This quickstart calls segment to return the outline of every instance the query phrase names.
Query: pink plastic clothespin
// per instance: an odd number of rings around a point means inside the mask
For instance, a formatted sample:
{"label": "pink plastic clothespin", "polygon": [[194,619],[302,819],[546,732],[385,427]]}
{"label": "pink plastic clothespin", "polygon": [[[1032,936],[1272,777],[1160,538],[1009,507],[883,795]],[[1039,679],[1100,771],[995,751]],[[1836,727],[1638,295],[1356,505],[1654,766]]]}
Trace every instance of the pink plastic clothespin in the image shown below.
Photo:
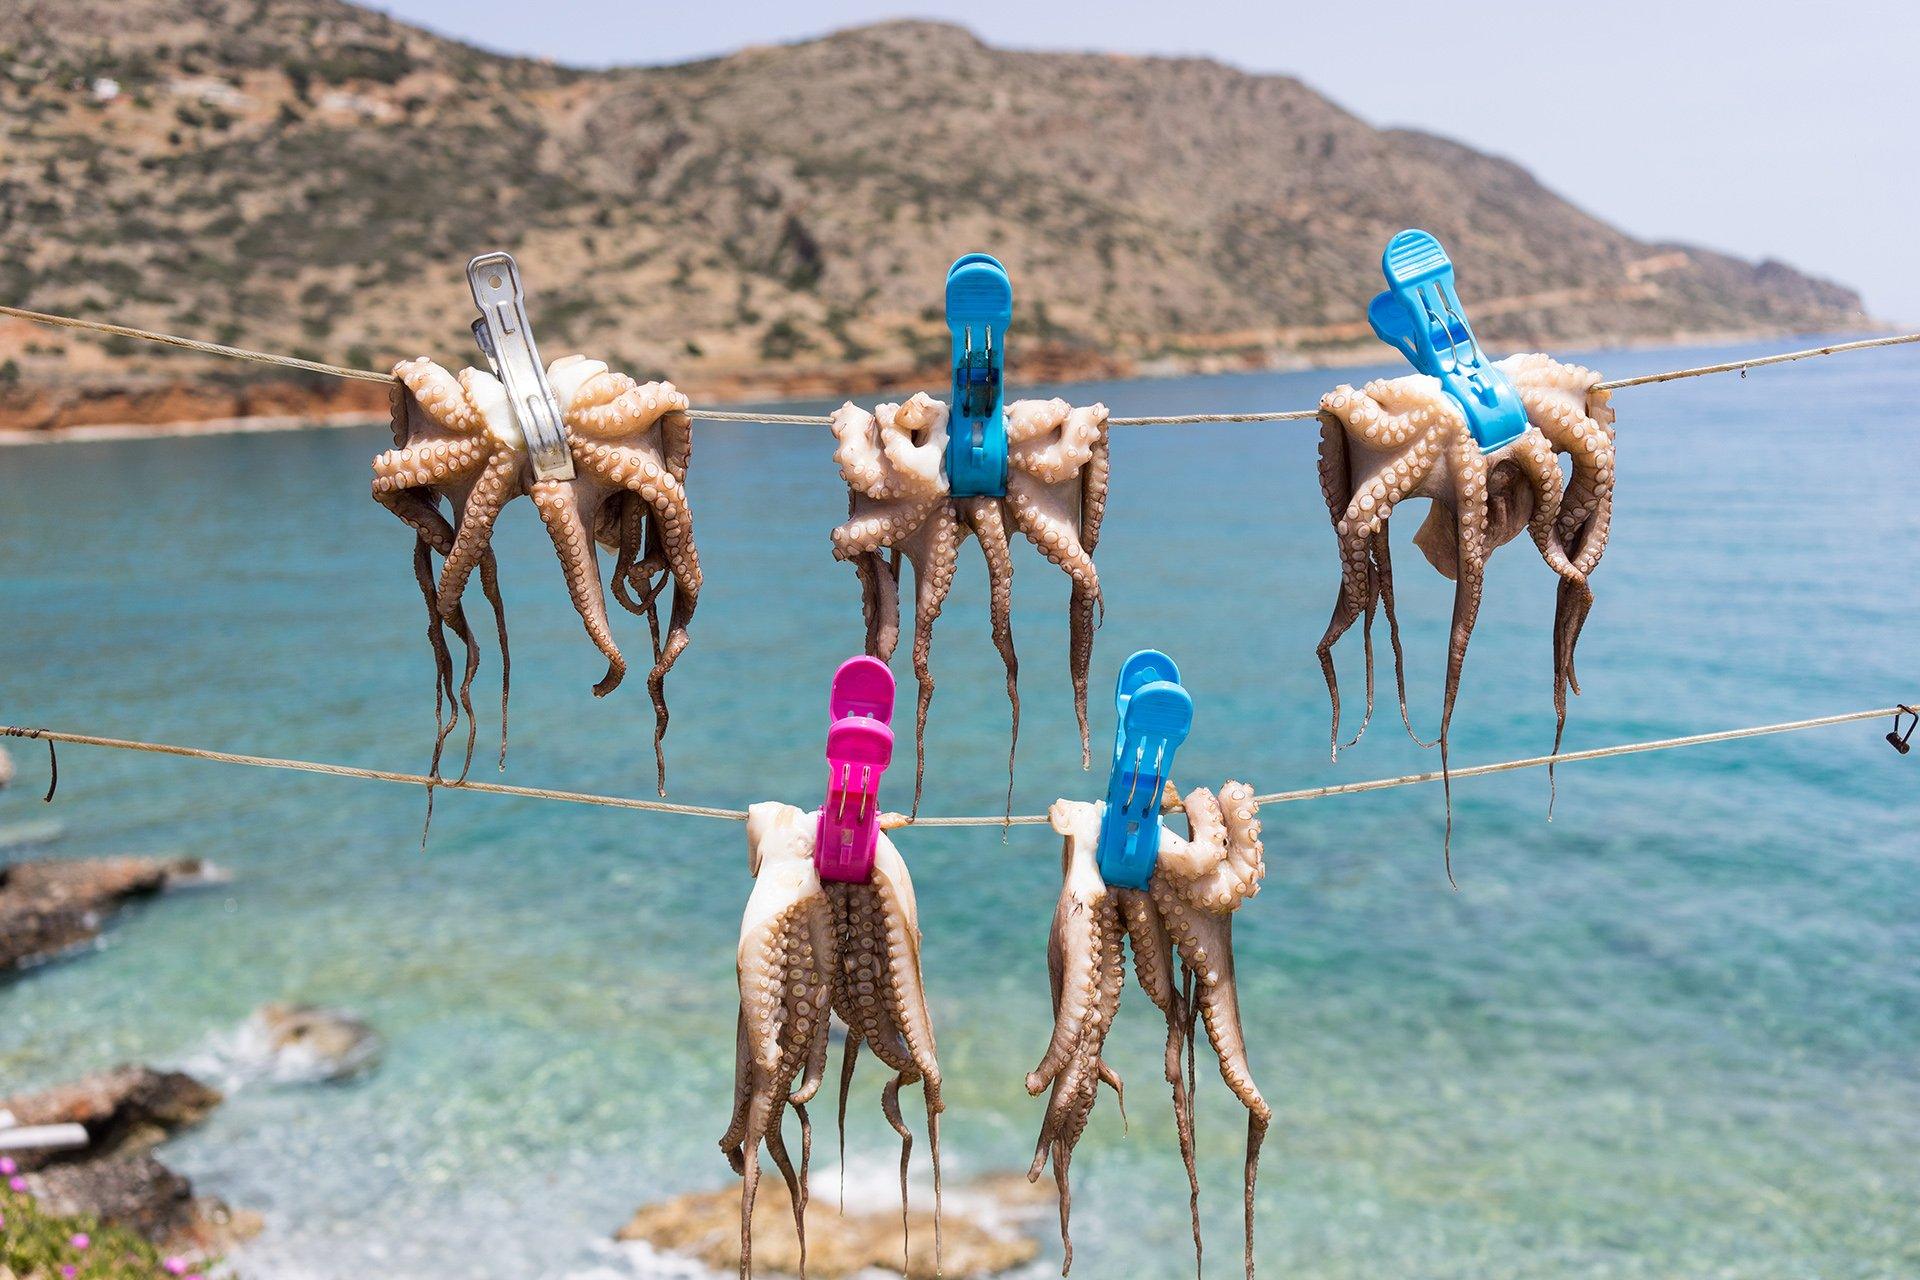
{"label": "pink plastic clothespin", "polygon": [[826,801],[819,813],[814,860],[822,880],[863,883],[871,877],[879,829],[877,796],[882,775],[890,762],[895,738],[890,725],[895,695],[895,680],[886,665],[873,657],[851,657],[839,667],[832,682],[826,751],[830,772]]}

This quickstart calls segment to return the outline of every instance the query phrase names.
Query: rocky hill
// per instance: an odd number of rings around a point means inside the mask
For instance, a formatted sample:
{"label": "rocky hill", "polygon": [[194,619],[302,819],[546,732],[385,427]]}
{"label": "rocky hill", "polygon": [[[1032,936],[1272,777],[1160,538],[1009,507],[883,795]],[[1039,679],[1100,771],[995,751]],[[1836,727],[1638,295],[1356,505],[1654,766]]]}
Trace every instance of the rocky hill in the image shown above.
{"label": "rocky hill", "polygon": [[[487,53],[335,0],[9,0],[0,13],[0,301],[376,368],[417,353],[470,362],[464,259],[499,245],[520,257],[548,355],[579,347],[702,393],[837,391],[937,377],[947,343],[938,308],[944,267],[959,252],[985,247],[1007,262],[1016,286],[1016,375],[1265,365],[1332,356],[1370,339],[1362,318],[1384,239],[1405,225],[1428,226],[1451,246],[1488,345],[1742,334],[1859,326],[1859,296],[1784,266],[1632,239],[1543,188],[1519,167],[1428,134],[1372,128],[1292,77],[1250,75],[1210,61],[1001,51],[950,25],[891,23],[686,65],[587,72]],[[0,425],[181,418],[367,405],[368,386],[290,382],[272,371],[0,321]]]}

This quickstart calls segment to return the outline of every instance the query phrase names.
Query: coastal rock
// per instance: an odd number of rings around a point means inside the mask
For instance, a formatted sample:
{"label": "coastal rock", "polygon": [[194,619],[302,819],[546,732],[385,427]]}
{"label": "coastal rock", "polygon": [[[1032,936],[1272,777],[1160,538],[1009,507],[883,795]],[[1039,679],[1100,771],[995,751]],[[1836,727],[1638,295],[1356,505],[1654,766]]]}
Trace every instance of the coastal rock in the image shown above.
{"label": "coastal rock", "polygon": [[[935,1272],[933,1220],[930,1195],[915,1198],[930,1207],[911,1211],[907,1280],[931,1280],[938,1274],[952,1280],[997,1276],[1033,1261],[1039,1250],[1035,1240],[1009,1223],[1033,1214],[1037,1206],[1024,1177],[988,1178],[948,1195],[942,1218],[943,1244],[940,1273]],[[640,1242],[729,1274],[740,1266],[740,1188],[736,1186],[717,1191],[689,1193],[640,1209],[615,1237],[622,1242]],[[901,1275],[902,1219],[896,1203],[870,1209],[850,1208],[843,1216],[831,1197],[815,1197],[807,1207],[808,1275],[823,1280],[845,1280],[870,1272]],[[761,1181],[753,1222],[755,1272],[762,1277],[799,1275],[799,1248],[793,1228],[792,1201],[779,1178]],[[1017,1180],[1020,1190],[1000,1198]]]}
{"label": "coastal rock", "polygon": [[0,972],[56,956],[96,939],[113,911],[131,901],[156,894],[173,885],[204,876],[206,867],[199,859],[159,859],[124,857],[99,859],[26,861],[0,866]]}
{"label": "coastal rock", "polygon": [[144,1151],[178,1130],[199,1123],[223,1100],[219,1092],[182,1073],[161,1071],[132,1064],[38,1092],[0,1100],[0,1109],[11,1113],[20,1125],[31,1126],[76,1123],[88,1130],[88,1146],[75,1151],[28,1151],[14,1154],[19,1167],[28,1170],[58,1165],[99,1162],[108,1157]]}
{"label": "coastal rock", "polygon": [[233,1210],[215,1197],[194,1197],[190,1182],[145,1152],[56,1166],[27,1176],[28,1191],[46,1212],[63,1217],[90,1217],[122,1226],[165,1248],[198,1254],[219,1252],[259,1233],[262,1223],[258,1214]]}
{"label": "coastal rock", "polygon": [[199,1254],[222,1251],[258,1232],[261,1222],[257,1214],[232,1210],[218,1199],[194,1196],[189,1181],[157,1160],[148,1150],[174,1132],[200,1122],[221,1102],[221,1094],[187,1075],[131,1064],[37,1092],[0,1100],[0,1107],[22,1125],[81,1124],[90,1138],[84,1148],[54,1151],[29,1150],[10,1153],[32,1195],[48,1213],[65,1217],[93,1217],[125,1227],[168,1249]]}

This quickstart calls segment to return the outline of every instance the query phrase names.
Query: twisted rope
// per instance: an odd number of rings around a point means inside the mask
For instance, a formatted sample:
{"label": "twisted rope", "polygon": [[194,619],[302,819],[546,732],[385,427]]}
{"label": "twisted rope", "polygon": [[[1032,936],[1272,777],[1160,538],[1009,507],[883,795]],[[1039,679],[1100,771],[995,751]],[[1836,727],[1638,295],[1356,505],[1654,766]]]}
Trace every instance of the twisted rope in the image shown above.
{"label": "twisted rope", "polygon": [[386,383],[394,381],[392,374],[322,363],[285,355],[256,351],[104,322],[56,315],[0,305],[0,314],[49,326],[94,332],[152,342],[205,354],[221,356],[349,379]]}
{"label": "twisted rope", "polygon": [[[56,315],[0,305],[0,315],[51,326],[137,339],[208,354],[356,380],[386,383],[394,381],[390,373],[329,364],[295,357],[240,348],[106,322]],[[1715,374],[1739,371],[1854,351],[1920,342],[1920,332],[1846,342],[1731,362],[1675,370],[1598,383],[1595,390],[1614,390]],[[1311,420],[1317,417],[1317,409],[1234,413],[1109,417],[1110,426],[1185,425]],[[793,425],[829,425],[831,416],[748,411],[693,409],[689,415],[698,420]]]}
{"label": "twisted rope", "polygon": [[[188,758],[251,767],[286,770],[427,787],[443,791],[463,791],[730,821],[745,821],[746,810],[598,794],[561,789],[456,780],[393,771],[64,732],[35,727],[0,725],[0,735]],[[1459,768],[1450,772],[1454,781],[1554,764],[1561,765],[1829,727],[1891,716],[1908,708],[1900,704],[1828,716],[1603,747]],[[1441,771],[1426,772],[1254,796],[1255,803],[1269,805],[1368,792],[1441,781]],[[910,826],[937,828],[1047,824],[1046,814],[914,817],[887,813],[881,823],[890,830]]]}

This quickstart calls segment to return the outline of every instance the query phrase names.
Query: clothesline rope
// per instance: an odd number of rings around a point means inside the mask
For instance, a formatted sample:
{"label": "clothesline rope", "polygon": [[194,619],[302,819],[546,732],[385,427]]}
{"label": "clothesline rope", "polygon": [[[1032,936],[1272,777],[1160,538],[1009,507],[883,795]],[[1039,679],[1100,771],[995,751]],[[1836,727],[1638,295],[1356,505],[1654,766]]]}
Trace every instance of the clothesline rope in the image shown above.
{"label": "clothesline rope", "polygon": [[[252,767],[287,770],[418,786],[704,818],[745,821],[746,810],[468,780],[438,779],[425,775],[58,731],[35,727],[0,725],[0,736],[158,754]],[[1595,748],[1452,769],[1454,781],[1550,765],[1560,765],[1821,728],[1912,713],[1908,704],[1895,705],[1828,716]],[[1254,796],[1254,801],[1262,806],[1354,794],[1441,781],[1441,771],[1426,772]],[[886,827],[980,827],[1047,824],[1046,814],[906,818],[889,814],[882,822]]]}
{"label": "clothesline rope", "polygon": [[[0,304],[0,315],[46,325],[149,341],[192,351],[349,379],[382,383],[394,382],[393,374],[324,363],[275,353],[262,352],[105,322],[38,312]],[[1743,360],[1675,370],[1598,383],[1595,390],[1613,390],[1749,369],[1854,351],[1920,342],[1920,332],[1839,343]],[[1109,417],[1110,426],[1183,425],[1311,420],[1318,415],[1315,409],[1260,412]],[[830,416],[750,411],[695,409],[689,415],[698,420],[793,425],[829,425]]]}

